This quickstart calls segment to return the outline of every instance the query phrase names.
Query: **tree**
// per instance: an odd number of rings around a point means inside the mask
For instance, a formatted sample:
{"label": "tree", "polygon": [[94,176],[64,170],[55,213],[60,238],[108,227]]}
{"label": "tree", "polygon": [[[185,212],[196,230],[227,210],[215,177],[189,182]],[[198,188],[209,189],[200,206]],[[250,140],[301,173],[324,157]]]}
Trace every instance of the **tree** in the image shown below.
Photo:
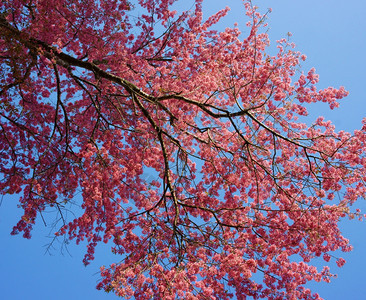
{"label": "tree", "polygon": [[[318,78],[313,69],[306,73],[299,71],[300,61],[306,59],[285,39],[278,42],[278,52],[274,55],[268,54],[269,39],[264,31],[265,17],[249,2],[245,2],[246,13],[249,20],[245,39],[237,27],[218,32],[211,28],[227,13],[228,7],[206,20],[202,16],[202,0],[196,0],[192,11],[178,13],[172,10],[173,0],[128,1],[124,0],[77,1],[16,0],[0,3],[0,109],[0,189],[2,194],[21,194],[19,202],[25,213],[12,232],[30,239],[32,227],[45,210],[53,209],[57,220],[55,236],[89,243],[83,263],[88,264],[94,258],[94,250],[99,242],[110,243],[120,262],[101,269],[102,280],[97,287],[125,298],[148,299],[226,299],[247,297],[273,299],[316,299],[320,297],[303,286],[310,280],[329,281],[332,276],[328,267],[319,270],[312,264],[314,257],[321,257],[328,263],[336,250],[348,251],[352,248],[339,229],[339,221],[345,217],[362,217],[359,210],[351,211],[351,205],[359,198],[365,197],[366,156],[366,119],[361,130],[350,133],[336,132],[331,123],[320,116],[313,124],[303,123],[308,103],[327,102],[332,110],[347,93],[344,88],[316,90]],[[72,218],[64,212],[75,209],[79,204],[83,213]],[[345,259],[337,258],[337,264],[342,267]]]}

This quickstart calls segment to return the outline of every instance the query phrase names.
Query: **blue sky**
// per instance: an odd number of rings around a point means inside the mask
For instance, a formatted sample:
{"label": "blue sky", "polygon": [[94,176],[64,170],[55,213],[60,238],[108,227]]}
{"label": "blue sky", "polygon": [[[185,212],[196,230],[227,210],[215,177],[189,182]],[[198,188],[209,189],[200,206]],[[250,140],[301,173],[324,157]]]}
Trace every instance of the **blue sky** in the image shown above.
{"label": "blue sky", "polygon": [[[292,39],[297,45],[297,49],[308,56],[307,61],[303,65],[304,72],[314,66],[320,76],[319,88],[344,85],[351,94],[341,102],[341,107],[331,112],[325,105],[316,105],[310,110],[313,118],[322,115],[334,121],[337,129],[351,131],[360,127],[362,117],[366,116],[365,81],[366,60],[363,56],[366,51],[366,19],[364,15],[366,8],[366,1],[360,0],[341,1],[337,0],[310,0],[304,1],[282,0],[253,1],[264,10],[268,7],[274,9],[269,16],[269,34],[272,41],[286,36],[287,32],[293,33]],[[19,217],[21,212],[16,208],[17,196],[3,198],[0,210],[0,237],[1,251],[0,268],[1,272],[0,289],[0,298],[10,300],[35,299],[39,300],[78,299],[118,299],[112,294],[107,295],[94,289],[99,277],[97,273],[100,265],[112,263],[114,258],[105,247],[98,247],[95,261],[85,269],[82,263],[82,257],[86,250],[85,245],[76,246],[71,242],[66,251],[61,252],[59,247],[52,251],[52,256],[45,254],[44,245],[50,241],[47,237],[51,229],[43,226],[42,221],[37,225],[31,240],[26,240],[19,236],[10,236],[11,229]],[[339,274],[330,284],[312,284],[311,287],[326,299],[365,299],[366,289],[364,282],[364,271],[366,267],[366,223],[344,221],[341,225],[344,235],[350,239],[354,247],[354,251],[343,256],[348,263],[340,269],[333,266],[331,270]],[[244,29],[245,20],[241,0],[205,0],[204,7],[207,15],[227,5],[233,9],[222,23],[223,27],[232,26],[235,21]],[[358,204],[366,209],[366,201]],[[183,0],[189,8],[190,0]]]}

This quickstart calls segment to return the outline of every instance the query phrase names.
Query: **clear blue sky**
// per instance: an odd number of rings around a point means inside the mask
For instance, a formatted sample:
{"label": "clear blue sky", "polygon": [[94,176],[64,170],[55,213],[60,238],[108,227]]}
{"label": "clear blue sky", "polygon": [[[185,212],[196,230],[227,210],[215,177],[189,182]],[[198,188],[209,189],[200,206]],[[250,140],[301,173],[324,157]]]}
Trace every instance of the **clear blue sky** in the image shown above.
{"label": "clear blue sky", "polygon": [[[320,76],[320,87],[344,85],[350,93],[349,97],[342,101],[340,108],[331,112],[325,106],[317,105],[311,111],[314,118],[321,114],[334,121],[337,129],[351,131],[360,127],[362,117],[366,115],[366,96],[364,92],[366,79],[366,61],[363,55],[366,53],[366,1],[362,0],[345,1],[335,0],[310,0],[304,1],[282,0],[258,0],[253,2],[262,8],[272,7],[273,11],[269,16],[269,34],[272,41],[286,36],[287,32],[293,32],[292,41],[297,44],[297,49],[308,56],[308,60],[303,65],[303,69],[307,70],[314,66]],[[71,257],[65,250],[62,256],[59,248],[55,249],[52,256],[46,254],[43,246],[48,243],[49,228],[45,228],[40,221],[31,240],[26,240],[19,236],[10,236],[10,232],[21,212],[16,207],[17,198],[13,196],[3,199],[0,209],[0,271],[0,298],[6,300],[36,299],[40,300],[87,299],[91,300],[104,299],[118,299],[113,295],[94,290],[99,277],[97,273],[100,265],[113,262],[113,257],[106,248],[98,247],[95,261],[85,269],[82,263],[82,258],[86,246],[74,246],[73,242],[68,246]],[[343,256],[348,262],[341,270],[333,266],[332,270],[338,273],[338,277],[329,284],[315,284],[311,285],[324,299],[366,299],[366,285],[363,278],[366,267],[366,223],[344,221],[341,225],[344,235],[350,239],[354,247],[354,251]],[[245,21],[241,0],[205,0],[204,6],[208,14],[228,5],[233,9],[221,25],[225,27],[237,22],[243,29]],[[192,0],[181,0],[189,7]],[[366,202],[358,204],[366,209]]]}

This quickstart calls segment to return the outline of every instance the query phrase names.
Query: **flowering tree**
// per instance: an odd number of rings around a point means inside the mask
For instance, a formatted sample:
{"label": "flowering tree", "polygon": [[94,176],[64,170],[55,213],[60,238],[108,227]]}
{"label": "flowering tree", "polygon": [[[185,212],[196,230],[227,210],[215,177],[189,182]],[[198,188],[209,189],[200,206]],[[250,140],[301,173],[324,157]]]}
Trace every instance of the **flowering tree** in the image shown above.
{"label": "flowering tree", "polygon": [[[278,51],[274,56],[266,52],[270,42],[263,30],[265,19],[250,2],[245,2],[248,34],[244,38],[236,26],[219,33],[211,28],[228,12],[226,8],[204,21],[202,17],[202,0],[196,0],[193,10],[178,14],[170,8],[175,0],[60,0],[13,0],[0,3],[0,190],[2,194],[21,194],[19,202],[24,214],[11,233],[30,238],[32,226],[46,209],[53,208],[59,221],[56,236],[88,242],[84,263],[89,263],[99,242],[110,243],[120,262],[101,269],[102,280],[97,287],[125,298],[150,299],[244,299],[248,296],[270,299],[316,299],[320,297],[303,286],[309,281],[329,281],[332,275],[328,267],[318,270],[312,263],[312,258],[335,259],[340,267],[346,261],[332,257],[334,250],[350,251],[352,247],[337,227],[341,218],[361,216],[358,210],[351,212],[350,205],[365,195],[366,157],[366,120],[361,129],[353,134],[335,131],[331,123],[320,117],[311,125],[299,121],[307,115],[306,103],[327,102],[332,110],[347,93],[344,88],[316,90],[318,78],[313,69],[306,73],[299,72],[299,61],[306,59],[285,39],[278,42]],[[69,220],[64,213],[76,204],[81,205],[82,213]]]}

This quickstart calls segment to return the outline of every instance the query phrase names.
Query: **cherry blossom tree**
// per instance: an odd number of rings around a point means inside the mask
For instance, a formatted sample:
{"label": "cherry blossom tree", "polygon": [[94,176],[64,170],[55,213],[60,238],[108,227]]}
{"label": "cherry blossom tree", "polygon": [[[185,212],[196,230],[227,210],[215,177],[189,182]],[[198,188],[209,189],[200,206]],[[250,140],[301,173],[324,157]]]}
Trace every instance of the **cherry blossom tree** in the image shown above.
{"label": "cherry blossom tree", "polygon": [[[332,259],[341,267],[346,261],[333,253],[337,250],[350,251],[351,245],[338,229],[341,218],[362,218],[361,212],[350,207],[357,199],[365,197],[366,159],[366,119],[355,133],[337,132],[331,122],[319,117],[312,123],[306,120],[308,104],[325,101],[333,110],[347,93],[343,87],[317,90],[318,77],[313,68],[308,72],[300,71],[300,62],[305,59],[286,38],[278,41],[275,53],[270,55],[265,16],[248,0],[242,8],[249,22],[242,34],[236,26],[217,32],[214,25],[229,11],[228,7],[205,20],[202,13],[202,0],[196,0],[191,10],[178,13],[173,10],[175,0],[58,0],[13,0],[0,3],[0,190],[2,194],[19,194],[19,205],[25,212],[11,233],[30,238],[35,221],[42,222],[43,212],[53,210],[56,221],[55,237],[88,242],[84,264],[93,260],[97,243],[108,243],[119,262],[101,269],[101,280],[97,287],[127,299],[247,299],[319,299],[318,295],[305,287],[308,281],[329,281],[333,275],[327,265],[322,269],[314,266],[314,258],[322,257],[325,265]],[[66,214],[74,209],[76,215]]]}

